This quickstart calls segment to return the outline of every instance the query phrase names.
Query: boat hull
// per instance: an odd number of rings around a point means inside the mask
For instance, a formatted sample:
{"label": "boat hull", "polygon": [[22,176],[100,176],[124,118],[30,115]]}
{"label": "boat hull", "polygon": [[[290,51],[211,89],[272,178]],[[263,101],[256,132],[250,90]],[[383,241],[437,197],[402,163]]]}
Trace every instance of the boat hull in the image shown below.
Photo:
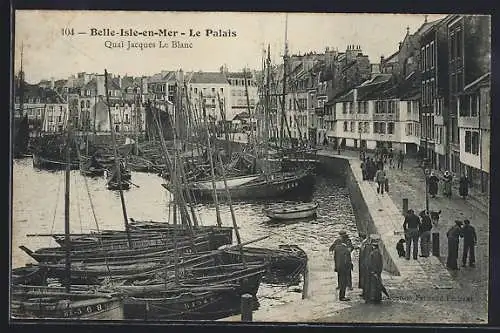
{"label": "boat hull", "polygon": [[313,218],[317,217],[317,210],[318,204],[308,204],[306,205],[298,205],[287,207],[282,207],[274,208],[272,207],[264,209],[264,213],[270,218],[276,220],[289,220]]}
{"label": "boat hull", "polygon": [[[49,170],[64,170],[66,167],[66,163],[65,161],[61,161],[54,159],[50,159],[43,157],[36,153],[33,153],[33,166],[38,169]],[[70,165],[71,170],[75,170],[79,169],[79,162],[73,160]]]}
{"label": "boat hull", "polygon": [[[228,188],[231,196],[231,200],[256,200],[270,198],[294,196],[307,197],[311,196],[314,188],[315,178],[313,174],[309,172],[302,172],[298,173],[289,173],[272,175],[267,180],[263,177],[241,185]],[[214,193],[213,188],[199,187],[195,185],[190,185],[190,191],[195,198],[200,201],[214,201]],[[226,194],[225,188],[217,188],[216,191],[218,198],[225,198]]]}

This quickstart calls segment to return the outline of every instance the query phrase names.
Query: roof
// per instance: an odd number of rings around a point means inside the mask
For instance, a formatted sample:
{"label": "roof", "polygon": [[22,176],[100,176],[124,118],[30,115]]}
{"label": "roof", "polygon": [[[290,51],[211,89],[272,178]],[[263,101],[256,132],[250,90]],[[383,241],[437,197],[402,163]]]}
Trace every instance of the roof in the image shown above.
{"label": "roof", "polygon": [[229,83],[225,74],[220,72],[194,72],[190,79],[189,83],[195,84],[212,83],[225,84],[229,84]]}
{"label": "roof", "polygon": [[[37,85],[33,85],[31,84],[25,83],[23,87],[25,88],[23,92],[24,96],[24,100],[31,98],[40,98],[42,103],[66,103],[62,97],[53,90],[47,88],[43,88]],[[19,96],[20,90],[16,88],[16,96]]]}
{"label": "roof", "polygon": [[175,71],[168,71],[164,70],[159,73],[155,74],[148,79],[148,83],[156,83],[168,81],[176,79],[175,78]]}
{"label": "roof", "polygon": [[488,72],[472,82],[468,84],[468,85],[464,87],[463,94],[468,94],[476,91],[480,88],[486,86],[490,86],[491,84],[491,80],[490,76],[491,72]]}
{"label": "roof", "polygon": [[253,76],[251,72],[230,72],[226,73],[227,78],[252,78]]}
{"label": "roof", "polygon": [[[384,85],[390,80],[390,76],[384,75],[378,75],[368,81],[366,81],[362,84],[356,87],[357,91],[357,100],[367,100],[372,98],[377,95],[377,93],[381,91]],[[350,89],[348,92],[338,98],[337,98],[335,102],[339,102],[352,101],[354,100],[354,89]]]}

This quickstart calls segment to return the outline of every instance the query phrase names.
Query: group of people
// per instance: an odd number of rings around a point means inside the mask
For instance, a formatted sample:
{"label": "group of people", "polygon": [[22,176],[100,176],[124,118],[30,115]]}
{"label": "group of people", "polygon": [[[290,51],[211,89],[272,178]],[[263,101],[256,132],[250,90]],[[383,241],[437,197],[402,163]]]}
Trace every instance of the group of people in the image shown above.
{"label": "group of people", "polygon": [[470,221],[467,219],[463,221],[455,220],[455,225],[450,228],[447,233],[448,243],[448,247],[447,268],[454,270],[458,270],[458,265],[457,261],[458,259],[459,241],[461,237],[464,241],[463,246],[462,267],[466,267],[467,259],[469,259],[469,267],[475,267],[475,246],[477,243],[477,235],[474,227],[470,225]]}
{"label": "group of people", "polygon": [[[432,220],[430,214],[426,210],[420,212],[419,216],[416,215],[412,209],[409,209],[406,215],[403,223],[403,227],[405,238],[400,240],[397,245],[397,250],[400,257],[404,257],[408,260],[410,260],[410,254],[416,261],[418,254],[418,244],[420,239],[420,257],[427,257],[430,255],[431,233],[433,226]],[[403,244],[406,244],[406,250]]]}
{"label": "group of people", "polygon": [[[431,197],[435,198],[438,193],[438,184],[440,180],[432,170],[428,178],[428,192]],[[443,177],[443,184],[442,191],[445,196],[451,197],[452,193],[452,183],[453,177],[449,171],[445,171]],[[469,184],[469,180],[464,173],[459,180],[459,195],[465,199],[468,195]]]}
{"label": "group of people", "polygon": [[[412,209],[409,209],[404,220],[403,227],[405,235],[405,239],[401,239],[396,246],[399,256],[409,260],[412,253],[413,259],[417,260],[418,250],[418,243],[420,238],[420,257],[427,257],[430,255],[431,235],[431,230],[435,224],[427,211],[422,211],[417,217]],[[464,241],[463,246],[462,267],[466,266],[468,259],[470,267],[475,267],[475,246],[477,243],[477,235],[475,229],[470,223],[468,219],[462,221],[456,220],[454,225],[446,233],[448,244],[447,268],[454,270],[458,270],[458,259],[459,241],[462,237]],[[406,250],[404,245],[406,242]]]}
{"label": "group of people", "polygon": [[384,169],[384,161],[380,158],[375,160],[369,157],[364,157],[361,164],[362,174],[363,180],[371,180],[377,182],[377,193],[382,194],[389,191],[389,182],[387,174]]}
{"label": "group of people", "polygon": [[[359,278],[358,287],[362,289],[362,296],[367,303],[380,303],[382,298],[382,293],[383,287],[381,279],[381,275],[383,267],[383,259],[379,248],[380,236],[374,234],[367,238],[365,234],[360,234],[362,241],[359,250]],[[352,290],[352,274],[353,266],[351,253],[355,248],[345,230],[341,230],[338,237],[330,247],[330,253],[334,254],[335,273],[337,271],[339,296],[339,301],[349,301],[350,299],[346,297],[346,289]]]}

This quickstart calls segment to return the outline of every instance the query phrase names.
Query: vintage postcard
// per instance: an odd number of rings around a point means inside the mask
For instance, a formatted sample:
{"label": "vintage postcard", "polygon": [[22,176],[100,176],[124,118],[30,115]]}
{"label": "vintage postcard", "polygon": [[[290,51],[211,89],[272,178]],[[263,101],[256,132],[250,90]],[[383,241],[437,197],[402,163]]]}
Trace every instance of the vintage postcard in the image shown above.
{"label": "vintage postcard", "polygon": [[491,17],[486,15],[444,14],[382,14],[100,11],[15,10],[11,112],[12,156],[12,190],[10,316],[12,323],[28,319],[57,320],[132,320],[143,323],[188,320],[331,323],[488,324],[491,73]]}

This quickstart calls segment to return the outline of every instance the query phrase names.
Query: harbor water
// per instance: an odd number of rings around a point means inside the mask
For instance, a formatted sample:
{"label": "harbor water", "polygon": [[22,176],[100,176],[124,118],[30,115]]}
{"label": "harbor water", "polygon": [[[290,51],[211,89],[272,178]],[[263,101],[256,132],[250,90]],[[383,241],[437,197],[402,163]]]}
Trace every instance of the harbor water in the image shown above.
{"label": "harbor water", "polygon": [[[316,253],[327,253],[330,245],[338,235],[338,230],[345,229],[356,246],[359,242],[354,214],[351,204],[348,191],[341,181],[319,175],[317,178],[313,200],[319,203],[317,218],[313,220],[282,223],[271,222],[262,211],[266,204],[275,202],[233,203],[242,242],[265,236],[270,237],[249,246],[276,248],[281,244],[294,244],[299,246],[309,255]],[[33,250],[43,247],[58,246],[51,237],[29,237],[28,234],[47,233],[64,233],[64,171],[53,172],[34,169],[30,158],[13,161],[12,180],[12,267],[19,267],[34,261],[18,247],[23,245]],[[124,230],[124,221],[119,193],[107,190],[104,178],[87,178],[80,175],[79,171],[72,171],[70,186],[70,216],[71,232],[76,233],[109,229]],[[169,204],[171,196],[161,185],[163,180],[154,174],[132,172],[132,184],[130,190],[124,192],[128,217],[138,220],[166,221],[171,213]],[[301,299],[301,286],[276,286],[261,284],[258,295],[260,307],[275,306]],[[216,225],[215,205],[196,204],[199,221],[204,225]],[[223,225],[232,226],[230,210],[227,204],[221,203],[220,209]]]}

